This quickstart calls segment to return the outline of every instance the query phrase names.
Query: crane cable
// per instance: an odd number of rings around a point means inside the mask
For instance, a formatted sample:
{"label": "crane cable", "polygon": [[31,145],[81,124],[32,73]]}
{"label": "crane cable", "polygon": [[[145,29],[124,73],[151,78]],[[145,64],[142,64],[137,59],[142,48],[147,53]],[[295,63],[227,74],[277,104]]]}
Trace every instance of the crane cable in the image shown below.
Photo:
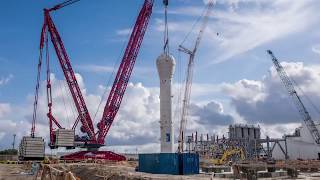
{"label": "crane cable", "polygon": [[174,117],[172,118],[176,119],[180,119],[181,117],[181,104],[182,88],[183,83],[182,80],[182,68],[181,63],[182,63],[181,53],[179,50],[178,53],[177,64],[181,64],[178,66],[178,76],[177,83],[178,81],[177,87],[178,97],[176,98],[176,102],[173,103],[175,104]]}
{"label": "crane cable", "polygon": [[[96,117],[104,100],[105,100],[105,97],[107,97],[108,87],[110,86],[111,82],[114,78],[116,74],[116,66],[120,66],[121,56],[124,54],[125,48],[128,42],[129,36],[130,38],[131,33],[127,33],[126,37],[126,41],[124,41],[122,45],[121,50],[118,57],[117,57],[116,61],[113,66],[113,70],[111,74],[108,79],[106,87],[103,93],[102,93],[100,101],[97,109],[94,115],[93,120],[93,124],[96,120]],[[136,14],[138,14],[139,10],[138,11],[137,9]],[[132,27],[135,25],[133,24],[131,27]]]}
{"label": "crane cable", "polygon": [[[167,0],[163,0],[164,10],[164,16],[165,22],[164,20],[165,25],[164,30],[164,48],[163,46],[164,54],[166,54],[168,56],[170,55],[169,40],[169,35],[168,16],[168,9],[169,1]],[[176,105],[176,107],[174,111],[174,119],[180,119],[181,112],[181,100],[182,90],[181,86],[183,85],[179,84],[177,88],[178,94],[178,98],[177,98],[175,103]],[[181,66],[179,66],[178,71],[178,82],[180,83],[181,81]],[[181,54],[179,50],[178,53],[178,64],[181,64]]]}
{"label": "crane cable", "polygon": [[311,105],[317,112],[318,113],[320,114],[320,110],[319,109],[313,102],[309,97],[310,96],[306,95],[306,93],[301,89],[303,88],[300,88],[296,81],[294,79],[290,78],[291,80],[292,81],[293,81],[295,85],[300,91],[307,100]]}
{"label": "crane cable", "polygon": [[70,124],[70,120],[69,111],[67,110],[66,101],[66,96],[67,98],[66,93],[64,90],[63,86],[61,84],[63,80],[59,81],[61,80],[56,80],[59,82],[57,82],[59,86],[60,94],[61,92],[63,104],[65,109],[64,108],[67,118],[66,116],[67,120],[69,126]]}
{"label": "crane cable", "polygon": [[[71,125],[70,121],[72,115],[72,118],[76,118],[76,116],[74,110],[75,106],[74,103],[70,103],[72,102],[71,97],[70,90],[69,92],[66,86],[66,81],[62,79],[61,80],[57,79],[56,80],[58,86],[59,86],[58,91],[60,91],[60,95],[61,94],[65,112],[66,114],[67,125],[70,127]],[[46,75],[50,76],[51,74],[50,68],[49,67],[50,63],[49,58],[50,57],[49,52],[49,44],[46,43],[47,49],[46,51],[48,60],[48,72],[50,72]],[[55,66],[54,67],[55,72],[59,72],[58,68],[59,67]],[[70,113],[70,109],[67,108],[67,104],[69,107],[70,105],[71,111]],[[48,37],[48,32],[47,35]]]}
{"label": "crane cable", "polygon": [[206,11],[207,7],[205,7],[202,12],[201,14],[196,20],[193,24],[190,30],[184,38],[182,42],[181,41],[180,45],[183,45],[185,42],[189,37],[194,30],[196,26],[204,16]]}
{"label": "crane cable", "polygon": [[164,48],[164,52],[168,57],[169,55],[169,36],[168,21],[168,17],[167,12],[168,14],[167,10],[168,12],[168,2],[169,4],[168,0],[163,0],[163,3],[165,7],[164,10],[165,10],[164,15],[165,13],[165,22],[164,37],[164,45],[163,50]]}
{"label": "crane cable", "polygon": [[43,48],[40,47],[39,54],[39,58],[37,68],[37,73],[36,84],[36,88],[34,96],[33,113],[32,125],[31,132],[31,137],[34,137],[35,125],[35,124],[37,117],[37,110],[38,100],[40,84],[41,73],[42,59]]}

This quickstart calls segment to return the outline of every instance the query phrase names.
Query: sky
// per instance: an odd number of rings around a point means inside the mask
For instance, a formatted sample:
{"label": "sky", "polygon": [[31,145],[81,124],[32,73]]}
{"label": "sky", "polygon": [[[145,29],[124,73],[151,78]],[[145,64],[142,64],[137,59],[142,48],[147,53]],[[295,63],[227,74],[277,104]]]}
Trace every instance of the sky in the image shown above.
{"label": "sky", "polygon": [[[270,48],[281,62],[290,77],[296,81],[299,88],[297,89],[314,120],[318,121],[320,116],[317,109],[320,98],[318,91],[320,84],[320,30],[319,0],[215,0],[215,4],[198,51],[196,55],[193,80],[190,111],[187,128],[189,133],[194,132],[222,135],[227,135],[229,124],[240,123],[248,123],[261,126],[263,136],[280,137],[285,133],[291,133],[301,124],[301,119],[279,78],[266,51]],[[83,0],[50,14],[62,38],[87,105],[95,124],[100,120],[102,111],[117,68],[143,0],[125,1],[110,0],[106,1]],[[61,1],[38,0],[24,1],[13,0],[4,2],[0,9],[0,141],[0,149],[7,148],[11,145],[13,133],[17,134],[17,140],[30,133],[32,115],[33,95],[35,90],[41,28],[43,21],[43,8],[51,7]],[[162,53],[164,20],[162,1],[156,0],[151,18],[121,107],[106,139],[107,148],[120,152],[155,152],[159,151],[159,81],[155,63],[156,58]],[[178,133],[179,115],[181,104],[181,96],[188,57],[177,49],[181,43],[188,48],[192,48],[200,26],[197,20],[203,13],[207,0],[171,0],[169,6],[169,27],[170,53],[176,58],[176,67],[173,86],[173,97],[175,137]],[[53,88],[53,107],[54,115],[66,128],[70,128],[76,116],[75,110],[60,67],[51,44],[50,46],[51,76]],[[43,67],[40,90],[36,134],[44,137],[48,143],[48,127],[45,82],[45,68]]]}

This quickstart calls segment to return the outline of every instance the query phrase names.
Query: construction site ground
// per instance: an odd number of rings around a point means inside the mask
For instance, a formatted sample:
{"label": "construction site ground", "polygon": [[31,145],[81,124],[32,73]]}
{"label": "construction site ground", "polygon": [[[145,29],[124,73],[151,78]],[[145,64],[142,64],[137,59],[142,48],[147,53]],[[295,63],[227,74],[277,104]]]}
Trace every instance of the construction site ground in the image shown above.
{"label": "construction site ground", "polygon": [[34,180],[34,177],[36,177],[29,174],[31,171],[31,165],[23,164],[0,164],[0,180]]}
{"label": "construction site ground", "polygon": [[[84,180],[88,179],[93,180],[100,180],[105,179],[116,180],[120,179],[127,180],[136,180],[140,179],[161,180],[171,179],[176,180],[188,180],[197,179],[201,180],[218,179],[229,179],[227,178],[218,178],[211,175],[213,174],[204,174],[183,176],[179,175],[168,175],[152,174],[137,172],[135,171],[136,163],[132,162],[131,163],[125,162],[124,163],[110,164],[83,163],[63,163],[46,165],[42,165],[42,167],[49,167],[53,169],[50,172],[53,177],[55,176],[57,177],[52,179],[61,179],[56,176],[60,173],[54,171],[65,172],[71,172],[75,178]],[[0,180],[26,180],[41,179],[42,175],[42,170],[36,175],[31,175],[31,164],[0,164]],[[320,179],[320,172],[317,173],[302,173],[297,177],[300,179]],[[282,176],[277,178],[262,178],[265,179],[291,179],[290,177],[286,177]]]}

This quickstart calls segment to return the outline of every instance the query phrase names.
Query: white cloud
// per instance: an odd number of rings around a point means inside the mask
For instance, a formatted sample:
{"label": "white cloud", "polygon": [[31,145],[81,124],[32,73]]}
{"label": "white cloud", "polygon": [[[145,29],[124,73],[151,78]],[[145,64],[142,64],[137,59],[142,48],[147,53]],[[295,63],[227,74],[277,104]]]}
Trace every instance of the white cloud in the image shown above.
{"label": "white cloud", "polygon": [[[248,80],[244,79],[232,84],[224,84],[222,90],[231,97],[231,103],[242,117],[249,122],[254,123],[274,124],[295,123],[303,122],[281,81],[275,69],[271,67],[270,74],[265,76],[259,81]],[[293,63],[282,62],[282,64],[288,74],[300,86],[296,88],[307,108],[315,120],[319,119],[319,115],[313,107],[306,97],[313,100],[313,103],[319,102],[320,98],[317,91],[318,91],[320,84],[320,77],[319,70],[320,66],[304,66],[301,62]]]}
{"label": "white cloud", "polygon": [[88,72],[103,73],[109,73],[113,72],[114,68],[110,66],[99,65],[91,64],[87,64],[83,65],[77,65],[76,68],[81,71]]}
{"label": "white cloud", "polygon": [[4,117],[6,115],[11,112],[11,108],[10,104],[6,103],[0,103],[0,118]]}
{"label": "white cloud", "polygon": [[129,35],[132,31],[132,28],[127,28],[125,29],[121,29],[116,31],[116,34],[121,36],[125,36]]}
{"label": "white cloud", "polygon": [[[202,44],[202,49],[204,49],[206,59],[212,63],[216,63],[224,61],[247,52],[268,43],[302,32],[306,32],[319,21],[320,15],[318,12],[320,5],[317,0],[307,0],[303,1],[281,0],[274,1],[266,0],[228,0],[226,1],[217,1],[218,7],[214,7],[211,19],[206,30]],[[170,35],[180,42],[191,29],[195,19],[189,16],[197,17],[201,15],[204,7],[190,6],[187,7],[172,9],[169,12],[173,15],[183,16],[186,20],[182,21],[169,21]],[[156,24],[159,30],[163,30],[163,23],[160,21]],[[198,31],[199,22],[193,31],[192,38]],[[217,37],[217,31],[219,34]]]}
{"label": "white cloud", "polygon": [[[159,87],[146,87],[141,83],[129,83],[119,111],[113,124],[107,136],[106,141],[108,148],[119,150],[131,149],[132,150],[137,147],[142,151],[158,151],[159,135],[160,137],[159,126]],[[6,126],[2,126],[1,130],[3,139],[0,146],[10,146],[12,133],[17,131],[17,139],[19,139],[24,135],[28,135],[30,131],[32,116],[32,112],[33,94],[27,97],[27,105],[18,105],[12,107],[6,104],[0,106],[1,111],[0,121],[6,122]],[[196,131],[204,133],[214,131],[218,133],[227,131],[221,130],[212,130],[219,129],[227,123],[232,121],[232,117],[224,112],[222,104],[215,101],[211,101],[205,104],[199,104],[195,103],[192,105],[193,109],[188,126],[188,132],[192,132]],[[53,114],[63,127],[70,128],[77,116],[77,112],[75,108],[70,94],[65,81],[57,79],[52,73],[51,75],[53,106]],[[36,135],[44,137],[47,143],[49,138],[48,120],[46,116],[47,108],[45,82],[41,82],[41,90],[39,94],[38,115],[36,129]],[[88,93],[82,78],[80,74],[76,74],[77,79],[92,118],[93,118],[96,111],[101,100],[101,93],[107,90],[107,96],[110,89],[101,85],[97,87],[97,92],[93,93]],[[103,97],[101,105],[94,122],[95,125],[100,120],[107,97]],[[209,85],[193,84],[196,90],[195,95],[199,97],[205,88],[209,87]],[[177,136],[179,120],[174,118],[175,138]],[[210,121],[214,122],[213,126],[209,125]],[[172,107],[178,106],[175,103]],[[178,92],[176,89],[174,92]]]}
{"label": "white cloud", "polygon": [[320,44],[315,44],[317,45],[312,46],[312,51],[315,53],[320,55]]}
{"label": "white cloud", "polygon": [[251,80],[243,79],[233,84],[224,83],[223,86],[225,93],[229,94],[232,98],[239,99],[248,99],[246,100],[255,102],[259,100],[263,100],[265,98],[265,94],[262,91],[264,87],[263,88],[263,83],[259,82],[261,81],[257,81]]}
{"label": "white cloud", "polygon": [[12,80],[13,76],[11,73],[10,75],[9,75],[6,77],[1,77],[0,80],[0,86],[3,85],[7,84],[8,83]]}
{"label": "white cloud", "polygon": [[286,133],[286,135],[291,134],[293,133],[295,129],[301,126],[301,123],[287,123],[283,124],[279,123],[275,124],[268,124],[260,123],[259,125],[261,129],[261,133],[262,137],[264,137],[268,136],[272,138],[282,138]]}
{"label": "white cloud", "polygon": [[[218,21],[210,26],[211,29],[215,29],[222,34],[222,40],[218,46],[220,54],[216,59],[216,62],[220,62],[253,49],[261,45],[265,44],[274,40],[282,38],[307,29],[315,23],[319,16],[317,12],[318,3],[315,1],[294,1],[283,0],[279,1],[256,1],[254,8],[247,11],[241,7],[234,11],[224,12],[216,12],[215,14]],[[264,8],[260,8],[262,3]]]}
{"label": "white cloud", "polygon": [[[188,133],[196,132],[206,134],[227,135],[227,125],[231,123],[238,122],[260,124],[264,135],[269,135],[273,137],[279,137],[286,133],[290,133],[299,125],[301,121],[278,77],[276,71],[272,68],[269,75],[264,76],[261,81],[244,79],[234,83],[224,83],[219,85],[201,84],[193,84],[194,89],[193,96],[197,97],[192,103],[187,128]],[[113,150],[135,152],[137,147],[139,152],[155,152],[159,150],[159,87],[146,87],[141,83],[129,83],[128,87],[119,111],[115,120],[106,139],[107,148]],[[9,145],[11,141],[12,132],[19,132],[18,138],[24,135],[28,135],[31,127],[32,103],[33,99],[30,95],[27,105],[22,107],[18,106],[0,105],[0,120],[7,125],[1,127],[2,136],[1,146]],[[54,116],[62,123],[64,127],[71,127],[76,117],[76,112],[64,80],[60,80],[51,74],[52,83]],[[288,63],[284,62],[283,65],[290,76],[294,78],[307,95],[308,94],[317,103],[320,99],[317,92],[319,88],[320,80],[319,70],[320,66],[305,66],[301,63]],[[97,92],[89,93],[86,91],[86,87],[80,74],[76,74],[77,78],[87,105],[93,119],[93,117],[101,100],[101,93],[107,90],[107,94],[111,87],[97,86]],[[46,114],[47,110],[46,101],[46,91],[42,87],[39,98],[39,106],[38,119],[36,128],[37,134],[43,136],[48,140],[48,128]],[[231,104],[235,109],[237,114],[226,112],[224,105],[220,102],[213,99],[209,99],[205,102],[197,100],[200,97],[210,97],[213,89],[215,94],[221,91],[231,97]],[[100,120],[105,102],[107,98],[103,96],[102,105],[95,119],[95,124]],[[174,116],[175,137],[178,137],[179,123],[178,116]],[[176,99],[179,85],[174,85],[174,110],[177,105]],[[45,88],[45,81],[40,85]],[[17,117],[14,112],[21,112]]]}
{"label": "white cloud", "polygon": [[[76,68],[82,72],[99,73],[103,74],[110,73],[116,73],[115,68],[111,66],[105,65],[87,64],[83,64],[85,65],[77,65]],[[137,76],[142,75],[149,74],[154,72],[154,69],[147,67],[135,67],[133,71],[134,71]]]}

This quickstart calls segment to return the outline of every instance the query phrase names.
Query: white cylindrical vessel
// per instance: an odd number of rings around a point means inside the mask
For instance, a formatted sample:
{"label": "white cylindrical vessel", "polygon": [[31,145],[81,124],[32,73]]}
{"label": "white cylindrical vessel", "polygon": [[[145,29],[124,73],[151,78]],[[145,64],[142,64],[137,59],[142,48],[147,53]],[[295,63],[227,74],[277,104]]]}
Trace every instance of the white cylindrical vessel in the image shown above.
{"label": "white cylindrical vessel", "polygon": [[175,68],[175,61],[173,56],[169,56],[165,54],[162,54],[158,57],[156,62],[160,80],[160,129],[161,153],[173,153],[174,141],[173,127],[172,116],[172,97],[171,88],[172,80]]}

